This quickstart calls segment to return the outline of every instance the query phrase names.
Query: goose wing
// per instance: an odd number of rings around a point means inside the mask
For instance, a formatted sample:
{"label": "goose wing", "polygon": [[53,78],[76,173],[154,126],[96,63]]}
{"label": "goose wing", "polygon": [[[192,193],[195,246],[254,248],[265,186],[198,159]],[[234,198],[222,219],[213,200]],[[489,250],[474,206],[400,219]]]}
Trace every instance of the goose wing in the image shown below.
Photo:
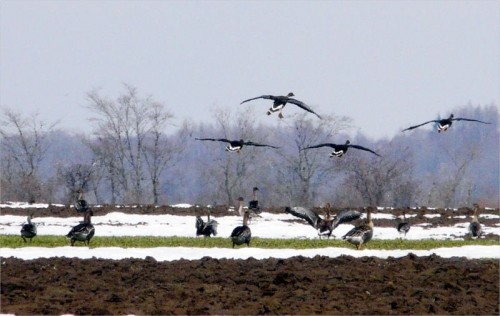
{"label": "goose wing", "polygon": [[341,224],[353,221],[354,220],[359,219],[362,215],[363,214],[359,211],[355,210],[343,210],[334,218],[333,227],[334,228],[335,228]]}
{"label": "goose wing", "polygon": [[434,122],[435,123],[441,121],[439,120],[430,120],[432,121],[428,121],[418,125],[412,126],[401,131],[403,132],[405,131],[414,129],[427,124],[430,123]]}
{"label": "goose wing", "polygon": [[287,207],[285,208],[285,212],[306,220],[309,224],[315,228],[317,228],[318,222],[320,218],[317,213],[307,208],[298,206],[296,207]]}
{"label": "goose wing", "polygon": [[196,219],[195,228],[196,226],[197,232],[199,231],[201,232],[205,224],[203,220],[200,216],[197,216]]}
{"label": "goose wing", "polygon": [[207,225],[208,229],[210,229],[212,234],[215,236],[217,235],[217,232],[218,222],[214,220],[210,220],[210,221]]}
{"label": "goose wing", "polygon": [[274,146],[270,145],[257,143],[250,141],[246,142],[243,142],[244,145],[253,146],[264,147],[279,148],[279,147]]}
{"label": "goose wing", "polygon": [[382,157],[379,154],[372,150],[362,146],[358,145],[347,145],[350,147],[366,151],[370,152],[376,155],[377,156]]}
{"label": "goose wing", "polygon": [[306,110],[306,111],[316,115],[317,117],[321,119],[321,116],[319,115],[315,112],[307,105],[303,102],[295,99],[293,98],[288,98],[287,102],[290,103],[294,104],[298,106],[304,110]]}
{"label": "goose wing", "polygon": [[307,149],[317,148],[324,147],[329,147],[334,148],[339,145],[332,143],[321,143],[323,144],[319,144],[311,146],[310,146],[303,148],[304,150]]}
{"label": "goose wing", "polygon": [[403,233],[407,233],[410,229],[411,227],[409,223],[407,222],[402,222],[398,224],[397,228],[398,232]]}
{"label": "goose wing", "polygon": [[352,229],[341,238],[345,239],[364,239],[372,232],[372,228],[370,226],[366,225],[360,225],[362,226],[357,226]]}
{"label": "goose wing", "polygon": [[473,119],[463,118],[453,118],[452,121],[468,121],[477,122],[485,124],[490,124],[492,123],[482,121],[480,120]]}
{"label": "goose wing", "polygon": [[263,99],[269,99],[274,100],[275,98],[275,96],[271,95],[264,95],[260,96],[248,99],[241,102],[240,104],[242,104],[246,102],[262,98]]}
{"label": "goose wing", "polygon": [[196,140],[207,141],[217,141],[230,143],[231,142],[230,140],[219,138],[221,139],[207,138],[195,138]]}

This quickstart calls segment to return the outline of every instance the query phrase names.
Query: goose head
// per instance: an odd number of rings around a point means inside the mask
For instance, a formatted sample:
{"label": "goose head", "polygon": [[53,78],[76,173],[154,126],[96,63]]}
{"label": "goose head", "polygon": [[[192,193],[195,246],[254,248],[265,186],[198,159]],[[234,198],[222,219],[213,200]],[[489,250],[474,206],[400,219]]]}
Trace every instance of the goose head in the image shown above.
{"label": "goose head", "polygon": [[348,140],[346,140],[345,145],[349,145],[350,143],[350,141]]}
{"label": "goose head", "polygon": [[293,92],[289,92],[287,95],[287,97],[291,97],[295,96]]}

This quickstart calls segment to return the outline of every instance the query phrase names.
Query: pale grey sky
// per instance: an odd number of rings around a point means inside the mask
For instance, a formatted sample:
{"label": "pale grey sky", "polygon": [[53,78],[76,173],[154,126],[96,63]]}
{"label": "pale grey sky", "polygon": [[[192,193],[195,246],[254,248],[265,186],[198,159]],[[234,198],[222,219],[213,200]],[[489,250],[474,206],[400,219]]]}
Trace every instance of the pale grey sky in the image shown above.
{"label": "pale grey sky", "polygon": [[[40,112],[43,120],[50,122],[62,120],[60,127],[67,130],[83,131],[87,125],[86,92],[100,87],[102,94],[115,98],[123,89],[123,82],[135,86],[144,95],[150,95],[167,106],[179,120],[209,121],[214,107],[253,106],[264,121],[274,125],[279,118],[264,115],[271,102],[261,100],[239,105],[242,100],[264,94],[284,94],[293,91],[298,99],[308,103],[318,114],[333,114],[352,117],[355,126],[368,137],[376,138],[395,135],[404,127],[449,114],[454,107],[468,104],[500,104],[500,1],[181,1],[2,1],[0,7],[0,106],[20,109],[25,114]],[[289,116],[300,110],[289,104],[284,113]]]}

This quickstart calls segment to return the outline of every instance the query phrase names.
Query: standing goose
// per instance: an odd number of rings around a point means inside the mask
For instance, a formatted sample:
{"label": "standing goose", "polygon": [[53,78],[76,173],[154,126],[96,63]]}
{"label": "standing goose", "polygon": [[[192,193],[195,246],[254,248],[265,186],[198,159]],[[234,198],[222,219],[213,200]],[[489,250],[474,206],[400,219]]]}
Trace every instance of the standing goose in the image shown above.
{"label": "standing goose", "polygon": [[333,148],[333,152],[330,155],[330,157],[341,157],[347,152],[349,148],[353,148],[362,150],[370,152],[376,155],[377,156],[381,157],[379,154],[372,150],[359,145],[352,145],[348,139],[344,144],[324,143],[304,148],[304,150],[315,148],[325,147],[329,147]]}
{"label": "standing goose", "polygon": [[342,237],[352,244],[356,245],[357,250],[362,249],[363,244],[365,244],[371,240],[373,236],[373,230],[374,226],[371,217],[371,213],[374,209],[371,207],[367,207],[367,220],[366,224],[358,225],[360,226],[355,227]]}
{"label": "standing goose", "polygon": [[34,238],[37,234],[37,228],[35,223],[34,225],[31,221],[32,217],[32,213],[27,216],[27,223],[22,225],[21,232],[20,230],[21,236],[25,243],[27,238],[30,240],[30,244],[31,243],[33,236]]}
{"label": "standing goose", "polygon": [[206,237],[210,237],[211,235],[216,236],[217,234],[217,230],[218,222],[210,219],[210,211],[209,209],[207,218],[207,222],[204,222],[200,216],[196,216],[196,236],[198,236],[202,235]]}
{"label": "standing goose", "polygon": [[[403,212],[403,221],[400,221],[397,226],[397,230],[401,237],[401,241],[403,237],[406,237],[406,235],[410,229],[411,227],[411,225],[407,222],[405,214],[405,212]],[[399,217],[398,219],[400,220]]]}
{"label": "standing goose", "polygon": [[[230,236],[232,242],[232,246],[234,249],[235,245],[240,245],[246,243],[248,247],[249,246],[251,239],[251,231],[249,226],[248,225],[248,221],[249,215],[248,211],[245,211],[243,217],[243,225],[241,226],[237,226],[232,232]],[[241,203],[243,202],[243,198],[240,197],[239,199]]]}
{"label": "standing goose", "polygon": [[317,213],[312,210],[308,208],[297,206],[299,207],[286,207],[285,212],[305,220],[314,228],[318,231],[319,239],[323,236],[327,236],[328,238],[332,235],[332,231],[338,226],[343,223],[349,222],[353,220],[357,219],[361,216],[361,212],[352,210],[344,210],[340,212],[337,216],[332,219],[330,215],[330,205],[331,204],[327,203],[327,214],[324,219],[320,217]]}
{"label": "standing goose", "polygon": [[296,99],[292,98],[294,96],[293,92],[289,92],[287,96],[282,96],[264,95],[257,97],[248,99],[241,102],[240,104],[250,101],[258,99],[266,99],[273,100],[273,104],[271,108],[267,111],[267,115],[270,115],[275,112],[279,111],[278,118],[284,118],[282,111],[287,103],[291,103],[296,105],[306,111],[316,115],[320,119],[322,118],[316,113],[307,105],[303,102]]}
{"label": "standing goose", "polygon": [[77,192],[78,193],[78,197],[75,203],[75,208],[78,213],[85,213],[88,209],[89,207],[87,202],[83,197],[84,193],[83,189],[80,188]]}
{"label": "standing goose", "polygon": [[70,231],[65,237],[70,238],[71,246],[74,246],[75,241],[83,241],[85,245],[89,245],[92,238],[94,236],[95,230],[94,226],[91,223],[91,217],[93,214],[92,210],[89,209],[85,214],[83,222],[73,227]]}
{"label": "standing goose", "polygon": [[486,124],[490,124],[490,123],[474,119],[462,118],[454,118],[454,114],[451,114],[448,119],[443,119],[431,120],[418,125],[412,126],[403,130],[403,132],[405,131],[414,129],[427,124],[430,123],[437,123],[437,127],[438,133],[447,131],[451,126],[454,120],[455,121],[463,121],[476,122]]}
{"label": "standing goose", "polygon": [[479,223],[478,218],[479,205],[478,204],[474,204],[474,212],[472,218],[472,220],[469,226],[469,231],[471,238],[475,239],[480,237],[480,236],[482,232],[481,224]]}
{"label": "standing goose", "polygon": [[257,143],[250,141],[244,141],[243,139],[239,140],[218,139],[210,138],[195,138],[196,140],[207,141],[217,141],[229,143],[230,144],[226,147],[226,151],[241,153],[240,152],[244,145],[245,146],[269,147],[274,148],[280,148],[275,146],[270,145]]}
{"label": "standing goose", "polygon": [[252,218],[255,217],[259,217],[259,215],[261,212],[262,211],[259,205],[259,202],[257,198],[257,191],[259,191],[258,187],[253,187],[253,198],[251,201],[250,200],[248,205],[249,217],[250,222]]}

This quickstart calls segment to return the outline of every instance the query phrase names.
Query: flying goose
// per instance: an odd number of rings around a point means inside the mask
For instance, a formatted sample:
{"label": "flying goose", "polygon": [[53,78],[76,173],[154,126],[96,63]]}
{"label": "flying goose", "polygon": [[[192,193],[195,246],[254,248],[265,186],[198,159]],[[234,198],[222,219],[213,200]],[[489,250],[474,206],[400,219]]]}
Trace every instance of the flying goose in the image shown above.
{"label": "flying goose", "polygon": [[469,231],[471,238],[475,239],[480,237],[480,236],[482,232],[481,224],[479,223],[478,218],[479,205],[478,204],[474,204],[474,212],[473,214],[471,223],[469,225]]}
{"label": "flying goose", "polygon": [[318,231],[319,239],[323,236],[327,236],[328,238],[332,235],[332,231],[338,226],[343,223],[352,221],[361,217],[361,212],[354,210],[345,210],[341,211],[338,215],[331,219],[330,212],[330,205],[331,204],[327,203],[327,214],[324,219],[319,216],[316,212],[308,208],[303,207],[299,206],[295,207],[286,207],[285,212],[305,220],[314,228]]}
{"label": "flying goose", "polygon": [[217,230],[218,222],[215,220],[211,220],[210,217],[210,211],[209,209],[207,218],[207,222],[204,222],[200,216],[196,216],[196,225],[195,223],[196,231],[196,236],[198,236],[202,235],[206,237],[210,237],[211,235],[216,236],[217,234]]}
{"label": "flying goose", "polygon": [[491,124],[491,123],[478,120],[474,119],[462,118],[454,118],[454,114],[451,114],[448,119],[443,119],[431,120],[418,125],[412,126],[403,130],[403,132],[405,131],[414,129],[427,124],[430,123],[437,123],[437,127],[438,133],[447,131],[451,126],[453,121],[463,121],[476,122],[486,124]]}
{"label": "flying goose", "polygon": [[304,150],[308,149],[324,147],[329,147],[333,148],[333,152],[330,155],[330,157],[341,157],[347,152],[349,148],[353,148],[362,150],[370,152],[376,155],[377,156],[381,157],[379,154],[372,150],[359,145],[352,145],[348,139],[344,144],[324,143],[304,148]]}
{"label": "flying goose", "polygon": [[267,115],[270,115],[275,112],[279,111],[278,118],[284,118],[282,111],[287,103],[291,103],[296,105],[306,111],[316,115],[317,117],[321,119],[321,116],[316,113],[307,105],[303,102],[296,99],[292,98],[294,96],[293,92],[289,92],[287,96],[282,96],[264,95],[257,97],[248,99],[241,102],[240,104],[250,101],[258,99],[266,99],[273,100],[273,104],[271,108],[267,111]]}
{"label": "flying goose", "polygon": [[250,141],[244,141],[243,139],[239,140],[218,139],[210,138],[195,138],[196,140],[207,141],[217,141],[229,143],[230,144],[226,147],[226,151],[241,153],[240,152],[244,145],[245,146],[254,146],[263,147],[280,148],[275,146],[265,144],[261,144]]}
{"label": "flying goose", "polygon": [[[232,242],[232,246],[234,249],[235,245],[240,245],[246,243],[248,247],[249,246],[251,239],[251,231],[249,226],[248,225],[249,214],[248,211],[245,211],[243,217],[243,224],[242,226],[238,226],[234,228],[230,236]],[[240,201],[240,206],[242,206],[243,202],[243,198],[240,197],[238,200]]]}
{"label": "flying goose", "polygon": [[365,244],[371,240],[373,235],[373,230],[374,226],[371,217],[371,213],[374,209],[371,207],[367,207],[367,219],[366,223],[355,227],[346,234],[342,238],[355,245],[358,250],[362,248],[363,244]]}
{"label": "flying goose", "polygon": [[91,217],[93,214],[92,210],[88,209],[85,214],[83,222],[73,227],[70,231],[65,237],[70,238],[71,246],[74,246],[75,241],[83,241],[85,245],[89,245],[91,240],[95,233],[95,229],[91,222]]}
{"label": "flying goose", "polygon": [[27,216],[27,223],[23,224],[20,232],[21,234],[21,238],[26,242],[27,237],[30,241],[31,243],[33,236],[34,238],[37,234],[37,229],[36,225],[31,222],[32,217],[32,213]]}

